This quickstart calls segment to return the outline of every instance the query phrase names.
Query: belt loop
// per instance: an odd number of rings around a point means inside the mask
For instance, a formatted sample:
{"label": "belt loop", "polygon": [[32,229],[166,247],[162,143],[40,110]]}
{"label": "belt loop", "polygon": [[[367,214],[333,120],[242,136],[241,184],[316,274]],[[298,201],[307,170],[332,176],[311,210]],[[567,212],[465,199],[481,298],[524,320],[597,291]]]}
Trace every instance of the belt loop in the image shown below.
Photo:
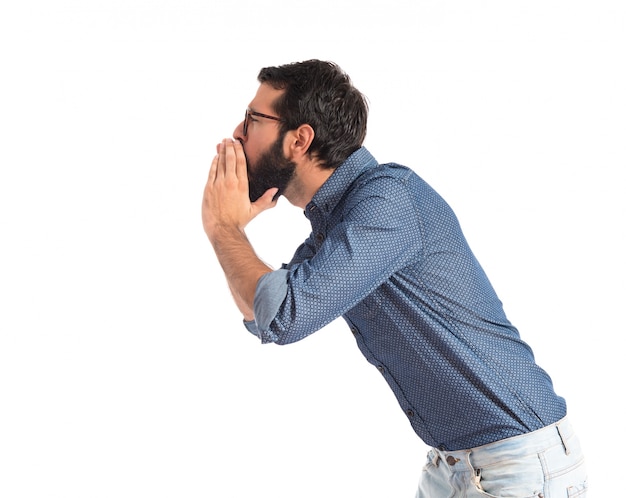
{"label": "belt loop", "polygon": [[559,426],[558,422],[556,426],[557,433],[558,433],[562,443],[566,455],[568,455],[570,454],[570,450],[567,445],[565,438],[563,436],[559,427]]}

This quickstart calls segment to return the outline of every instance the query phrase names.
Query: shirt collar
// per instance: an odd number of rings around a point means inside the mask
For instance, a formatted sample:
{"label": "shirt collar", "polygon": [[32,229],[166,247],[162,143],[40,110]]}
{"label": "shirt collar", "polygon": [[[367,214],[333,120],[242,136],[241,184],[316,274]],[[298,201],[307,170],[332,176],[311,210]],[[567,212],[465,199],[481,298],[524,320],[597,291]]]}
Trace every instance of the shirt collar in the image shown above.
{"label": "shirt collar", "polygon": [[366,170],[378,166],[378,164],[376,160],[365,147],[361,147],[348,157],[346,161],[341,164],[323,184],[306,207],[305,212],[306,217],[310,219],[310,214],[314,211],[320,210],[324,215],[330,214],[339,202],[350,185]]}

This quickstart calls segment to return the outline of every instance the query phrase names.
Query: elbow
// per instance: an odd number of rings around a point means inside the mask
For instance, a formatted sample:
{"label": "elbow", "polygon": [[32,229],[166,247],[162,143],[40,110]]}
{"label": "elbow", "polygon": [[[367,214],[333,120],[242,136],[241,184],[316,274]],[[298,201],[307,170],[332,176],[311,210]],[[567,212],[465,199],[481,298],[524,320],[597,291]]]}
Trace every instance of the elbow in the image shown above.
{"label": "elbow", "polygon": [[278,321],[274,320],[267,329],[261,332],[263,343],[273,343],[279,345],[288,345],[299,341],[309,335],[311,332],[304,330],[294,322],[287,324],[282,324]]}

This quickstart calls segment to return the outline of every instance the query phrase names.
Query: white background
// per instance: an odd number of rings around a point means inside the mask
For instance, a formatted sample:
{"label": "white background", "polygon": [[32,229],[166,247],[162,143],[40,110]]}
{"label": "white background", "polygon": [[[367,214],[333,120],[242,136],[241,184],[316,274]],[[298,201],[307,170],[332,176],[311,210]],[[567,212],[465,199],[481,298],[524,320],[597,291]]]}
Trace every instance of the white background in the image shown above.
{"label": "white background", "polygon": [[[449,201],[512,319],[567,401],[587,455],[594,497],[617,496],[624,483],[620,471],[624,441],[621,404],[624,388],[624,168],[626,164],[626,4],[621,1],[338,1],[112,0],[4,1],[0,13],[0,498],[321,497],[397,498],[414,496],[426,448],[416,437],[381,376],[362,357],[341,320],[291,347],[263,346],[243,328],[200,222],[200,200],[215,144],[233,131],[257,88],[256,76],[260,67],[313,58],[339,62],[371,103],[368,149],[382,162],[395,161],[411,166]],[[306,218],[284,199],[250,226],[249,235],[263,258],[275,267],[287,259],[308,230]]]}

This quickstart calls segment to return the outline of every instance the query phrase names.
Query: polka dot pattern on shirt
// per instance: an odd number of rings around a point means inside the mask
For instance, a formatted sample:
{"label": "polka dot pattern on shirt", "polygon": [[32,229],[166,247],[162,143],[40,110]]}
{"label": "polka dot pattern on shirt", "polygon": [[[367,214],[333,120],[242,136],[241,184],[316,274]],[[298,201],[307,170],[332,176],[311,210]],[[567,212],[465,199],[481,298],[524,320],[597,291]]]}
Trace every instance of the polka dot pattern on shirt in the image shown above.
{"label": "polka dot pattern on shirt", "polygon": [[264,341],[284,344],[300,340],[341,315],[348,324],[362,353],[380,372],[393,391],[411,426],[426,444],[448,450],[470,448],[537,429],[560,420],[566,412],[565,401],[555,394],[549,375],[536,364],[531,350],[505,315],[502,305],[484,272],[469,247],[453,211],[443,199],[411,169],[395,164],[379,165],[365,148],[361,148],[339,167],[315,195],[305,212],[313,231],[284,268],[261,278],[255,302],[256,323],[248,327]]}

